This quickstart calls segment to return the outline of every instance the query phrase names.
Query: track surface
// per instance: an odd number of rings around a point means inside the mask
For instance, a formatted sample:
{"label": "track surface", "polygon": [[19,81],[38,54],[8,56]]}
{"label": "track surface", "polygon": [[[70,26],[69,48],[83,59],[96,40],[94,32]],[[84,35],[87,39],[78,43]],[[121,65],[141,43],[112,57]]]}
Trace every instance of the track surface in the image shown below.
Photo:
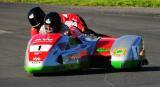
{"label": "track surface", "polygon": [[25,48],[29,39],[29,31],[30,25],[27,19],[27,15],[26,14],[28,10],[33,7],[37,5],[17,4],[8,4],[0,3],[0,86],[3,87],[160,87],[160,56],[159,58],[160,50],[159,44],[160,42],[160,20],[159,16],[154,15],[154,16],[133,15],[108,13],[104,10],[102,10],[95,8],[81,8],[69,7],[47,6],[41,6],[46,12],[53,11],[57,11],[66,13],[71,12],[77,13],[83,17],[86,21],[89,27],[97,32],[110,35],[117,36],[128,34],[142,35],[144,38],[146,49],[147,58],[149,59],[151,65],[146,66],[139,71],[107,72],[104,70],[93,70],[77,72],[67,72],[59,74],[37,77],[32,76],[27,74],[23,69],[24,61]]}

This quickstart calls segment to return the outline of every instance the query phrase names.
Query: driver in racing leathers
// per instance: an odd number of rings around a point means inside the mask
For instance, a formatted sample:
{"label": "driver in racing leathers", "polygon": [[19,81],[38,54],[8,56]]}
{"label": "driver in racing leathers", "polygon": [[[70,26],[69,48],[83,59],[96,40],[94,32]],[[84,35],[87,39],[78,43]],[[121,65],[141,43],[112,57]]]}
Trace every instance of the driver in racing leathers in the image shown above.
{"label": "driver in racing leathers", "polygon": [[79,27],[72,25],[74,26],[67,26],[67,25],[62,23],[61,20],[61,18],[57,12],[52,12],[48,13],[44,19],[44,25],[42,25],[42,27],[40,29],[39,33],[42,34],[57,33],[61,33],[63,35],[71,35],[72,37],[76,37],[81,34],[82,31],[79,29],[77,28]]}
{"label": "driver in racing leathers", "polygon": [[71,47],[77,44],[77,43],[81,43],[81,40],[79,38],[80,34],[81,36],[82,34],[78,28],[74,26],[71,26],[69,27],[61,22],[61,18],[57,12],[51,12],[47,14],[44,20],[44,24],[41,28],[39,32],[40,34],[44,34],[57,33],[62,33],[60,34],[69,36],[69,45],[70,43],[69,47]]}
{"label": "driver in racing leathers", "polygon": [[[60,18],[62,23],[66,25],[67,25],[71,30],[73,26],[75,26],[82,32],[88,34],[93,33],[91,34],[97,35],[101,35],[99,34],[98,34],[93,31],[89,29],[88,28],[83,19],[81,19],[83,18],[75,14],[71,13],[67,14],[59,14]],[[35,36],[34,35],[39,33],[41,27],[44,27],[42,26],[44,23],[44,19],[45,15],[46,15],[40,7],[35,7],[31,9],[28,14],[28,19],[30,23],[32,26],[30,33],[31,33],[31,36]]]}
{"label": "driver in racing leathers", "polygon": [[35,7],[31,9],[28,13],[28,19],[32,27],[31,26],[31,31],[30,32],[31,36],[33,36],[39,33],[39,31],[44,22],[44,19],[45,15],[46,15],[40,7]]}

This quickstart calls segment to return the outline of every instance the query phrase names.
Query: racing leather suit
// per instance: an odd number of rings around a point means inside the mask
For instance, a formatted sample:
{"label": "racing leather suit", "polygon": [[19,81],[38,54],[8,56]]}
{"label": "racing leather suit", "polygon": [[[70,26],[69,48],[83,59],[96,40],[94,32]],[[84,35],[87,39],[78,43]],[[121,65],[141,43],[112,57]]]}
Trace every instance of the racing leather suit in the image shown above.
{"label": "racing leather suit", "polygon": [[70,28],[74,26],[78,28],[80,30],[78,31],[84,32],[86,30],[86,26],[84,22],[83,22],[79,16],[73,13],[68,13],[70,14],[60,14],[62,23],[64,23],[66,25]]}
{"label": "racing leather suit", "polygon": [[37,34],[39,34],[39,29],[37,28],[31,27],[30,33],[31,37]]}
{"label": "racing leather suit", "polygon": [[[86,29],[87,28],[84,23],[79,16],[73,13],[68,13],[70,14],[59,14],[61,18],[61,22],[69,27],[69,28],[71,31],[73,26],[74,26],[78,28],[80,30],[78,31],[84,32]],[[43,34],[45,34],[45,29],[43,24],[40,29],[36,28],[34,28],[32,27],[30,32],[31,36],[31,37],[39,33],[40,32]]]}

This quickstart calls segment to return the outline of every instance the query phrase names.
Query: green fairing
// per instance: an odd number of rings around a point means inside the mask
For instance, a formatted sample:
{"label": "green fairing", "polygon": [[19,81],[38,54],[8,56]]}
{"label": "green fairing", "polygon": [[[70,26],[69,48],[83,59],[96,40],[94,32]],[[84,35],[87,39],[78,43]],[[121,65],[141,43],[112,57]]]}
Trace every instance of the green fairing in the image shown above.
{"label": "green fairing", "polygon": [[118,61],[112,61],[111,64],[113,68],[118,69],[130,69],[134,68],[139,67],[139,61],[132,60],[130,61],[124,61],[126,62]]}
{"label": "green fairing", "polygon": [[24,66],[25,70],[29,73],[45,73],[56,72],[70,70],[80,69],[84,68],[88,68],[89,66],[89,62],[83,62],[79,63],[69,64],[65,64],[54,66],[48,66],[36,67],[32,67]]}
{"label": "green fairing", "polygon": [[100,52],[106,52],[111,50],[104,48],[103,48],[99,48],[95,51]]}

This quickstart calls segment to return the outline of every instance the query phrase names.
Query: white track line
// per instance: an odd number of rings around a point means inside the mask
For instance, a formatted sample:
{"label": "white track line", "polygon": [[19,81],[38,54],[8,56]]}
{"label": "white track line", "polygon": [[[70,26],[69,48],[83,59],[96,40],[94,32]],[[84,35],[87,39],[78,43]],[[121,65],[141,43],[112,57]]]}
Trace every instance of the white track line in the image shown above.
{"label": "white track line", "polygon": [[2,30],[0,30],[0,34],[9,34],[13,33],[13,32]]}

